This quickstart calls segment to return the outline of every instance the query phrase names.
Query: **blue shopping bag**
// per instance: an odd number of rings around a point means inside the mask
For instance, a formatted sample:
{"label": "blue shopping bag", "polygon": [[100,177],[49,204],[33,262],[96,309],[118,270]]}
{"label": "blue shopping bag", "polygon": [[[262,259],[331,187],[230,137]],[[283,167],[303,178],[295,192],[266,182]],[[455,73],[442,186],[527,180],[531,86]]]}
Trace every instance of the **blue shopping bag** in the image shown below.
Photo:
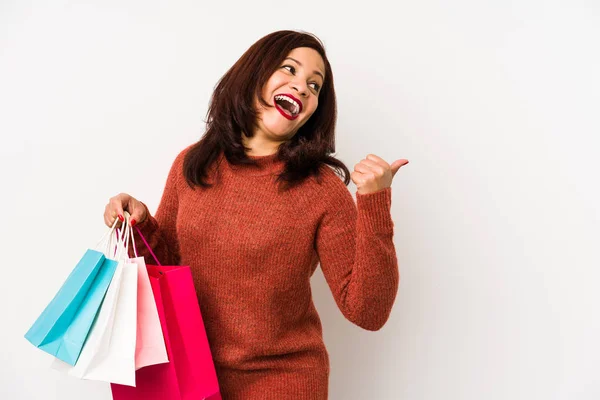
{"label": "blue shopping bag", "polygon": [[[112,235],[117,223],[117,219],[113,225],[100,241],[95,249],[88,249],[72,271],[54,297],[27,332],[24,337],[35,346],[44,351],[71,365],[75,365],[91,327],[100,307],[119,262],[108,257],[112,248]],[[110,239],[102,252],[100,246],[108,235]]]}

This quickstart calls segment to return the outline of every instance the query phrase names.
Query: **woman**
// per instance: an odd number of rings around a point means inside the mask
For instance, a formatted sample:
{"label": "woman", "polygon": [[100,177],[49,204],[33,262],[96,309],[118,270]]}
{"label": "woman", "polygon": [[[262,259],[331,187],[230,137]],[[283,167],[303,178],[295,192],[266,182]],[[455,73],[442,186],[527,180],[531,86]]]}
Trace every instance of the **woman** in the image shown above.
{"label": "woman", "polygon": [[[322,337],[321,323],[311,297],[310,279],[319,263],[338,306],[347,319],[366,330],[379,330],[387,320],[398,290],[399,274],[393,239],[393,222],[390,214],[392,177],[407,160],[397,160],[391,166],[373,154],[358,163],[350,176],[357,187],[357,205],[347,187],[349,171],[342,162],[330,156],[335,149],[336,102],[331,68],[322,45],[316,37],[303,32],[277,31],[264,37],[254,44],[221,79],[215,89],[208,112],[207,131],[201,140],[180,152],[171,167],[160,203],[154,217],[143,203],[126,194],[120,194],[110,199],[103,216],[108,227],[127,210],[163,264],[188,265],[192,268],[197,293],[222,393],[224,399],[326,399],[328,393],[329,359]],[[330,167],[343,171],[344,182]],[[143,248],[139,255],[149,256]]]}

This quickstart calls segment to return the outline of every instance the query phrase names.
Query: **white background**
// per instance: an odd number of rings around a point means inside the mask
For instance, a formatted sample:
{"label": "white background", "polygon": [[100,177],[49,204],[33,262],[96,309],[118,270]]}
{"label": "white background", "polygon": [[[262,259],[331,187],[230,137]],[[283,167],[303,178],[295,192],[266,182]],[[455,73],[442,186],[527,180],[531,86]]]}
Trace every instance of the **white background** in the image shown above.
{"label": "white background", "polygon": [[319,269],[313,278],[313,289],[331,359],[330,399],[588,400],[600,398],[599,244],[600,196],[598,173],[600,90],[600,6],[593,1],[476,0],[374,1],[355,6],[347,2],[285,1],[220,2],[88,1],[1,1],[0,6],[0,150],[3,276],[0,282],[0,399],[109,399],[108,384],[73,379],[49,368],[52,359],[22,337],[54,294],[87,247],[93,246],[105,231],[102,216],[108,198],[122,191],[132,194],[156,210],[170,165],[179,151],[201,137],[210,96],[216,82],[254,41],[278,29],[298,29],[316,33],[325,43],[333,68],[338,98],[337,155],[350,169],[370,152],[390,162],[405,157],[411,162],[397,173],[392,186],[392,210],[401,283],[394,310],[386,326],[378,332],[367,332],[345,320],[337,308]]}

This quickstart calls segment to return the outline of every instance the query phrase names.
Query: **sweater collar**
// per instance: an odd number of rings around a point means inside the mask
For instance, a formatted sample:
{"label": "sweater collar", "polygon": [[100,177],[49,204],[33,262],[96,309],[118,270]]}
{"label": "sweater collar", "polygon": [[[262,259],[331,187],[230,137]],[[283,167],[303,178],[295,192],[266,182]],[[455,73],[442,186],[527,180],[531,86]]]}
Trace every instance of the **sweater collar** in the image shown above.
{"label": "sweater collar", "polygon": [[228,162],[222,151],[220,156],[230,172],[231,172],[238,176],[261,176],[277,174],[281,172],[284,168],[285,164],[283,161],[278,159],[278,154],[276,153],[262,156],[248,155],[249,158],[254,160],[257,162],[257,166],[249,165],[233,165]]}

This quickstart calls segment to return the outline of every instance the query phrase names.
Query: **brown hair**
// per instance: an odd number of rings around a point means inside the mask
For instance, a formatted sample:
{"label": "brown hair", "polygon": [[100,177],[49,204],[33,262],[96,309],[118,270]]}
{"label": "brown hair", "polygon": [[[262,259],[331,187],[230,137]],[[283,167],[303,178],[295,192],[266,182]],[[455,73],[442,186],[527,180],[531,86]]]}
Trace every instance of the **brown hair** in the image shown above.
{"label": "brown hair", "polygon": [[208,167],[217,160],[221,150],[230,164],[256,164],[246,153],[241,134],[251,137],[257,125],[258,112],[254,107],[255,97],[266,107],[271,107],[262,97],[262,89],[270,77],[292,50],[299,47],[307,47],[316,50],[322,57],[325,67],[325,78],[319,94],[319,103],[317,109],[292,138],[279,146],[277,157],[285,162],[285,167],[276,180],[287,188],[298,184],[311,175],[315,175],[318,181],[320,176],[319,168],[323,164],[332,165],[338,173],[342,172],[345,185],[350,183],[350,172],[343,162],[329,155],[335,151],[335,139],[334,134],[337,115],[336,100],[332,71],[322,43],[316,36],[301,31],[281,30],[264,36],[249,48],[218,82],[213,93],[206,120],[207,131],[198,142],[191,146],[184,159],[184,175],[188,184],[193,188],[195,184],[206,188],[213,186],[206,181]]}

